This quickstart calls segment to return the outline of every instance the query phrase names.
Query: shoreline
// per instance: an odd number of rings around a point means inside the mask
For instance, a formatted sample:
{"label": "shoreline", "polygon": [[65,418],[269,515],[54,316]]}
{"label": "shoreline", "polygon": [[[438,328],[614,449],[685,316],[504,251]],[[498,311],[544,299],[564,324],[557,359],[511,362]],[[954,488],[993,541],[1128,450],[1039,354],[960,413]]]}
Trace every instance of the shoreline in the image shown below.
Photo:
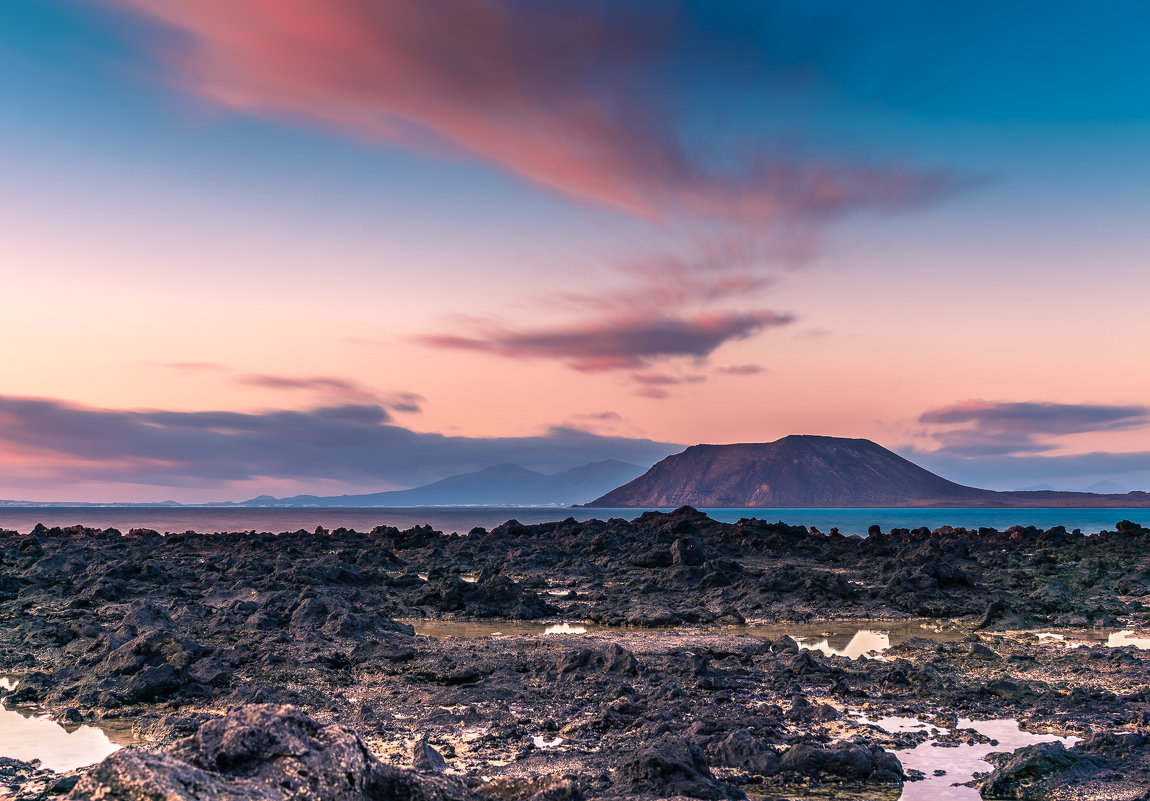
{"label": "shoreline", "polygon": [[[511,520],[527,525],[553,524],[569,518],[582,522],[637,518],[642,510],[629,509],[532,507],[372,507],[358,508],[294,507],[288,508],[138,507],[0,507],[0,528],[28,534],[37,526],[71,528],[77,525],[101,529],[114,528],[125,532],[138,527],[167,533],[276,532],[348,529],[367,532],[381,525],[405,529],[428,525],[445,533],[467,534],[476,528],[493,529]],[[827,509],[764,508],[700,509],[713,520],[733,524],[746,517],[768,522],[783,521],[827,532],[835,528],[845,535],[866,536],[874,524],[884,531],[899,529],[979,528],[988,527],[1004,530],[1014,526],[1031,526],[1044,529],[1060,525],[1071,531],[1078,529],[1090,534],[1113,529],[1123,518],[1150,528],[1150,508],[1038,508],[874,507]],[[674,509],[651,510],[670,515]]]}

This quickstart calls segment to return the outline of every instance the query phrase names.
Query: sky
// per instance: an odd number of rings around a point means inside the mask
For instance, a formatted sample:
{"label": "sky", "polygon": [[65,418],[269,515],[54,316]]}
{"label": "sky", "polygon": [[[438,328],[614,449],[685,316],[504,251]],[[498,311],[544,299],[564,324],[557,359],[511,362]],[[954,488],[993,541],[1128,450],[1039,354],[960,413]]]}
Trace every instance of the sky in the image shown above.
{"label": "sky", "polygon": [[205,501],[398,489],[507,461],[550,473],[607,457],[647,465],[692,443],[766,442],[795,433],[869,438],[955,481],[993,488],[1114,486],[1150,490],[1150,225],[1150,50],[1144,46],[1150,6],[1126,1],[1016,3],[454,0],[4,0],[0,15],[0,498],[54,501]]}

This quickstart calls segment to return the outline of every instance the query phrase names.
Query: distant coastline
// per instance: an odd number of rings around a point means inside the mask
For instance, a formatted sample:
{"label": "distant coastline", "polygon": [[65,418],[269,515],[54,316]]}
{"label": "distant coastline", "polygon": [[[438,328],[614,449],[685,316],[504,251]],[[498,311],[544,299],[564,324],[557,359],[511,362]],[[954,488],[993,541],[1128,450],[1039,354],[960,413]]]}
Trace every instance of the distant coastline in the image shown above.
{"label": "distant coastline", "polygon": [[[125,532],[133,528],[148,528],[163,532],[262,531],[275,532],[346,528],[364,532],[382,524],[402,529],[428,525],[437,530],[464,534],[476,527],[491,529],[513,519],[526,525],[558,521],[570,517],[579,520],[640,517],[647,509],[621,508],[491,507],[321,508],[175,507],[119,506],[0,507],[0,528],[27,533],[38,523],[53,526],[82,525],[98,528],[116,528]],[[988,527],[1004,530],[1015,525],[1049,528],[1059,525],[1089,533],[1114,529],[1123,518],[1150,527],[1150,508],[1134,507],[1018,507],[1014,508],[958,507],[756,508],[705,508],[700,509],[716,520],[732,523],[750,517],[816,528],[825,533],[836,527],[842,534],[865,536],[871,525],[878,525],[885,531],[895,528]],[[665,507],[649,511],[671,511]]]}

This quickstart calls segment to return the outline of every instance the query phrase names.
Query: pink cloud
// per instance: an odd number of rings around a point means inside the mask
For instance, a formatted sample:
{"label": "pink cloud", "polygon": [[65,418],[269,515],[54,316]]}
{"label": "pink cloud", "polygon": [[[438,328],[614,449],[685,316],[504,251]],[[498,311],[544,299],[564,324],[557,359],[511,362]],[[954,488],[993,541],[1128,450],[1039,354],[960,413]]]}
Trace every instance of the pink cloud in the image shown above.
{"label": "pink cloud", "polygon": [[653,399],[664,399],[670,397],[671,393],[668,388],[688,384],[698,384],[706,381],[706,376],[697,374],[691,374],[679,376],[656,372],[647,372],[643,373],[631,373],[630,380],[635,384],[634,395]]}
{"label": "pink cloud", "polygon": [[318,391],[351,399],[366,400],[375,400],[375,394],[354,381],[337,377],[325,376],[298,377],[261,374],[247,374],[239,377],[237,382],[245,385],[278,390],[295,390]]}
{"label": "pink cloud", "polygon": [[732,365],[715,368],[714,372],[721,374],[741,376],[754,375],[767,372],[766,368],[752,364],[744,364],[740,365]]}
{"label": "pink cloud", "polygon": [[640,257],[622,258],[612,264],[613,271],[623,278],[625,282],[606,291],[561,293],[555,298],[558,302],[577,309],[626,316],[643,313],[655,316],[669,309],[699,308],[730,300],[743,301],[776,283],[778,279],[764,270],[778,257],[765,242],[751,236],[731,236],[716,240],[692,235],[677,251],[669,248]]}
{"label": "pink cloud", "polygon": [[416,393],[403,391],[381,394],[353,380],[331,376],[307,376],[303,377],[261,374],[246,374],[238,377],[238,383],[275,390],[319,392],[349,402],[377,402],[393,411],[413,413],[420,413],[423,397]]}
{"label": "pink cloud", "polygon": [[663,386],[702,383],[706,381],[706,375],[691,374],[683,376],[676,376],[653,372],[646,373],[632,373],[631,378],[635,383],[648,386]]}
{"label": "pink cloud", "polygon": [[680,252],[668,250],[642,258],[624,259],[610,265],[623,281],[595,292],[567,292],[547,297],[548,306],[560,305],[576,313],[571,321],[545,328],[529,328],[495,324],[474,323],[471,333],[439,333],[418,337],[417,341],[433,347],[482,352],[520,359],[530,358],[553,359],[582,372],[629,371],[637,395],[656,398],[670,397],[669,387],[704,381],[705,375],[678,375],[646,369],[683,356],[702,364],[722,343],[746,339],[768,329],[792,324],[791,314],[756,308],[760,292],[774,283],[776,278],[761,271],[772,255],[753,237],[706,238],[691,236]]}
{"label": "pink cloud", "polygon": [[230,369],[221,364],[212,362],[158,362],[153,365],[183,372],[225,372]]}
{"label": "pink cloud", "polygon": [[577,415],[578,418],[601,422],[621,422],[623,418],[618,412],[610,411],[603,411],[605,412],[589,413],[581,415]]}
{"label": "pink cloud", "polygon": [[324,375],[295,376],[259,373],[240,373],[228,366],[220,363],[196,362],[171,362],[167,363],[155,363],[156,366],[192,374],[205,373],[217,373],[226,375],[237,384],[287,392],[314,392],[344,402],[379,404],[395,412],[417,413],[422,411],[423,396],[409,391],[399,391],[381,393],[352,379]]}
{"label": "pink cloud", "polygon": [[820,219],[853,208],[886,208],[918,203],[948,189],[948,177],[904,168],[875,168],[824,160],[802,163],[780,156],[741,160],[722,171],[704,164],[681,146],[671,114],[646,80],[662,55],[672,50],[677,11],[674,5],[645,6],[642,15],[608,4],[513,3],[508,0],[244,0],[106,0],[134,11],[179,32],[177,47],[167,38],[162,54],[187,89],[216,104],[245,113],[305,118],[372,140],[417,148],[455,151],[494,164],[526,180],[574,198],[603,204],[651,219],[673,214],[759,225],[779,219]]}
{"label": "pink cloud", "polygon": [[598,320],[549,329],[517,330],[493,327],[471,336],[447,335],[428,335],[419,340],[432,347],[483,352],[518,359],[544,358],[561,360],[580,372],[598,372],[642,367],[656,360],[679,356],[705,358],[725,342],[745,339],[766,328],[783,326],[793,322],[789,315],[768,311],[744,312],[700,313],[688,316]]}

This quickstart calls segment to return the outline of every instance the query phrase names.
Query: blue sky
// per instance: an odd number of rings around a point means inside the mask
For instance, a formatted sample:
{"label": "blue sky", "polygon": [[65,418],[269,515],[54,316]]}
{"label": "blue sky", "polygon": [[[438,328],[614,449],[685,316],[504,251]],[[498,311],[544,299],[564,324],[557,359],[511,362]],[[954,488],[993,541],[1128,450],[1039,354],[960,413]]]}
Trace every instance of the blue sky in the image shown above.
{"label": "blue sky", "polygon": [[[9,410],[59,409],[73,420],[161,421],[182,413],[266,420],[290,458],[277,470],[267,439],[216,431],[247,464],[225,472],[178,436],[97,454],[87,428],[70,440],[16,415],[0,419],[0,497],[214,500],[255,494],[387,489],[412,483],[388,464],[419,461],[421,479],[458,472],[502,448],[554,443],[553,469],[597,452],[568,447],[576,430],[614,456],[630,441],[635,462],[674,444],[771,440],[793,432],[869,437],[959,480],[1001,488],[1035,485],[1083,486],[1103,478],[1131,488],[1150,488],[1150,422],[1135,413],[1115,428],[1109,415],[1150,404],[1144,361],[1150,237],[1142,218],[1150,202],[1150,7],[1130,2],[1001,4],[682,2],[591,3],[448,0],[433,8],[406,0],[288,0],[274,7],[207,0],[10,0],[0,6],[0,266],[14,303],[0,324],[0,398]],[[335,440],[319,458],[312,443],[274,424],[344,406],[375,406],[389,454],[325,476],[301,468],[304,457],[339,463]],[[429,462],[415,451],[439,437],[460,445]],[[987,423],[1008,448],[986,453]],[[392,409],[399,396],[419,396],[412,409]],[[982,409],[958,421],[947,409]]]}

